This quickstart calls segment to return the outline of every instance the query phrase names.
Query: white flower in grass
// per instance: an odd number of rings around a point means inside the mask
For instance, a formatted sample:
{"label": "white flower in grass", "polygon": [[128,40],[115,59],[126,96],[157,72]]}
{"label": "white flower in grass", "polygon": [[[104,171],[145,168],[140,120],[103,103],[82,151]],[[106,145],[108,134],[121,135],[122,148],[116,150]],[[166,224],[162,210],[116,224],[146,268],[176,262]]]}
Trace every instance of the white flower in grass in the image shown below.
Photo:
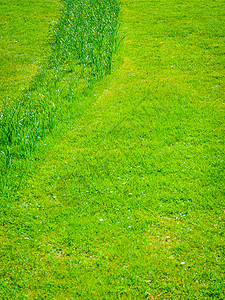
{"label": "white flower in grass", "polygon": [[99,219],[99,221],[105,221],[103,219]]}
{"label": "white flower in grass", "polygon": [[185,263],[186,262],[181,262],[181,265],[184,265]]}

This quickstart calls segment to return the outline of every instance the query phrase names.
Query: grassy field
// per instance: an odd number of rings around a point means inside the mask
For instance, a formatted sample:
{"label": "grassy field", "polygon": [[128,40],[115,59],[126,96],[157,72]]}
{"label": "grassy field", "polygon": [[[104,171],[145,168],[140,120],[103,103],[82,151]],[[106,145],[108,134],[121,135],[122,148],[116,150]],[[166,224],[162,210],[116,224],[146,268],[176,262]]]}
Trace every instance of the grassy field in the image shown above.
{"label": "grassy field", "polygon": [[[75,90],[70,87],[70,94],[62,81],[58,86],[60,99],[54,99],[56,106],[60,106],[59,120],[51,134],[40,140],[35,151],[26,159],[18,158],[7,172],[5,186],[0,196],[2,216],[1,278],[0,297],[4,299],[195,299],[224,299],[224,185],[224,20],[223,1],[153,1],[143,0],[135,1],[121,0],[120,21],[120,36],[124,38],[113,60],[112,72],[94,83],[92,89],[83,88],[84,84],[81,79],[76,87],[80,92],[71,97]],[[70,68],[64,80],[72,80]],[[9,93],[16,93],[11,85]]]}

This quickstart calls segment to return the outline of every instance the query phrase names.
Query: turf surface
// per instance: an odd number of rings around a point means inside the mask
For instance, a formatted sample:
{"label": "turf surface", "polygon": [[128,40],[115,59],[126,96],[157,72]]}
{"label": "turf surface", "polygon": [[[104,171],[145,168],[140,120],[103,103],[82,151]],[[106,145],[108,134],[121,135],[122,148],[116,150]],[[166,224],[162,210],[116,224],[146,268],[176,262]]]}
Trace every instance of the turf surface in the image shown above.
{"label": "turf surface", "polygon": [[1,36],[1,45],[0,54],[1,58],[0,63],[0,79],[1,83],[0,90],[0,106],[3,98],[11,98],[15,99],[21,92],[24,88],[28,86],[32,78],[37,72],[37,68],[43,61],[43,57],[47,55],[49,32],[50,26],[56,20],[60,13],[61,3],[57,0],[12,0],[8,1],[1,1],[0,6],[1,16],[0,20]]}
{"label": "turf surface", "polygon": [[74,105],[70,123],[59,123],[61,127],[39,144],[30,161],[30,165],[19,190],[4,203],[2,250],[3,259],[1,295],[3,299],[199,299],[223,299],[224,295],[224,105],[224,66],[223,1],[143,1],[131,1],[121,0],[121,35],[125,37],[116,57],[112,74],[95,84],[93,90],[79,99]]}

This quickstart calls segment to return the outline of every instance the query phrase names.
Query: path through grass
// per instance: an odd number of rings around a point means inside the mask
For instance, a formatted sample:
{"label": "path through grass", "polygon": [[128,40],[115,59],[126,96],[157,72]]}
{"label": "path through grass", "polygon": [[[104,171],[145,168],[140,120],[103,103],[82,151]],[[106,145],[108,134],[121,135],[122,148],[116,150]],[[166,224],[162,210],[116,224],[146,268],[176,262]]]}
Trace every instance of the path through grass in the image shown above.
{"label": "path through grass", "polygon": [[2,252],[4,261],[1,293],[11,299],[123,299],[223,299],[224,295],[224,122],[224,87],[223,46],[224,42],[221,1],[196,1],[189,3],[185,1],[122,1],[121,16],[122,20],[121,33],[125,38],[115,63],[113,73],[96,84],[92,92],[80,99],[76,106],[76,113],[71,123],[40,143],[21,188],[13,197],[6,199],[3,217],[3,245]]}

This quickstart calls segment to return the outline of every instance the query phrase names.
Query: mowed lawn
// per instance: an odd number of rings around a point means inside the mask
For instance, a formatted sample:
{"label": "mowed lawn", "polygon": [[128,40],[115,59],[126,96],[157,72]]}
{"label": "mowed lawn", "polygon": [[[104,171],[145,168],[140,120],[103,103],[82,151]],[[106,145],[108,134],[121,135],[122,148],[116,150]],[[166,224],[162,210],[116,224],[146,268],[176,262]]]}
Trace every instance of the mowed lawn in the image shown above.
{"label": "mowed lawn", "polygon": [[69,125],[61,122],[55,132],[40,143],[31,158],[19,190],[15,193],[4,198],[0,197],[2,209],[1,285],[0,294],[1,299],[188,299],[224,299],[224,293],[224,118],[224,1],[179,1],[121,0],[121,20],[120,35],[124,38],[114,59],[112,74],[96,83],[92,91],[82,97],[75,103]]}
{"label": "mowed lawn", "polygon": [[0,46],[0,79],[1,83],[0,90],[0,107],[1,109],[3,99],[11,98],[14,99],[19,96],[23,89],[28,86],[33,76],[37,73],[37,69],[43,61],[44,57],[48,55],[47,53],[49,41],[49,33],[50,27],[57,19],[60,13],[61,6],[61,2],[57,0],[30,0],[12,0],[8,1],[0,1],[0,8],[1,15],[0,20],[1,35]]}

